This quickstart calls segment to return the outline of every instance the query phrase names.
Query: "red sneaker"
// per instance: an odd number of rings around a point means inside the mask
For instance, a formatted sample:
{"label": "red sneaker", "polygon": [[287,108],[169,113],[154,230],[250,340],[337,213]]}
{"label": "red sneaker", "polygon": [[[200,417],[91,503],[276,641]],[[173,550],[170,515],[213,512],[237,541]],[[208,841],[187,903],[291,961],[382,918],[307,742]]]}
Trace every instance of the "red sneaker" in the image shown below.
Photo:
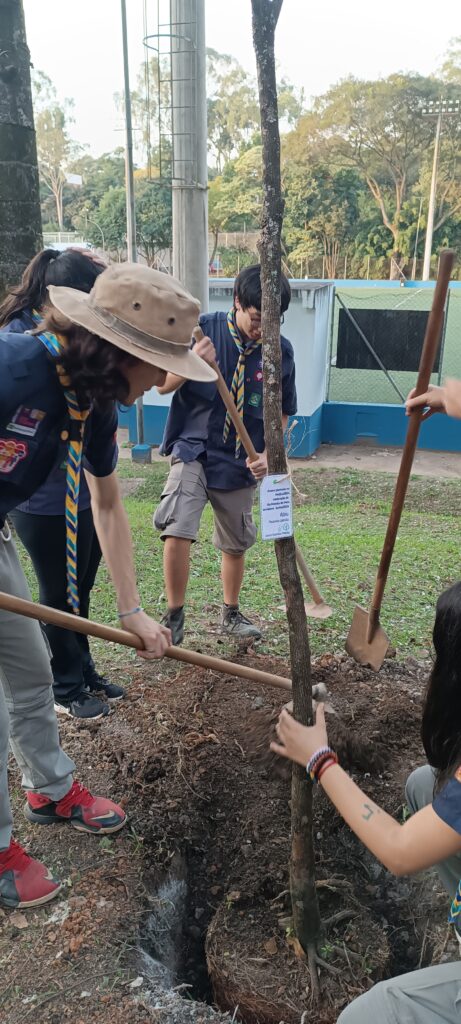
{"label": "red sneaker", "polygon": [[17,841],[11,839],[10,846],[4,850],[0,850],[0,906],[12,908],[24,908],[36,906],[46,903],[55,897],[61,889],[61,884],[54,879],[45,865],[29,856]]}
{"label": "red sneaker", "polygon": [[27,802],[25,806],[25,815],[28,820],[36,824],[48,824],[68,821],[77,830],[94,833],[100,835],[117,831],[125,825],[127,818],[122,808],[110,800],[94,796],[78,781],[74,781],[70,790],[61,800],[54,802],[47,796],[31,792],[27,792]]}

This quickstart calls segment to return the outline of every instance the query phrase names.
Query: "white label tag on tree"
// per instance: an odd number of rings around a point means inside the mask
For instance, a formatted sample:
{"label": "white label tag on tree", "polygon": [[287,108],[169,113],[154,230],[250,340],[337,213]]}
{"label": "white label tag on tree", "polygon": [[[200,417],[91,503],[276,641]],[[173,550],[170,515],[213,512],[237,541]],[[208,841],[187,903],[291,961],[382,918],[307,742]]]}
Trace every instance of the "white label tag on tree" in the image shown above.
{"label": "white label tag on tree", "polygon": [[289,537],[293,535],[292,510],[292,487],[290,475],[273,476],[269,474],[263,478],[260,487],[260,505],[261,535],[263,540],[272,540]]}

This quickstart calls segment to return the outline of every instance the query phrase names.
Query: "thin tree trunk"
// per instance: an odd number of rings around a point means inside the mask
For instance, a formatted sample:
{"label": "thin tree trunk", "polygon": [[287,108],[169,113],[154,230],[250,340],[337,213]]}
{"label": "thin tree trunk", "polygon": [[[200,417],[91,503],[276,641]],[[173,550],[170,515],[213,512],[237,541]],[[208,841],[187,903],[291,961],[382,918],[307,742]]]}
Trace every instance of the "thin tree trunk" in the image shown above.
{"label": "thin tree trunk", "polygon": [[0,296],[8,284],[17,282],[27,264],[42,244],[39,190],[36,144],[33,118],[30,73],[30,57],[26,39],[22,0],[0,0],[0,174],[1,178],[0,201]]}
{"label": "thin tree trunk", "polygon": [[[263,182],[264,190],[262,228],[259,248],[261,263],[264,407],[264,421],[269,473],[286,473],[287,467],[283,438],[281,394],[282,362],[280,339],[281,239],[283,215],[280,168],[280,145],[274,48],[275,29],[283,0],[252,0],[253,36],[257,65],[263,151]],[[315,883],[312,825],[312,788],[303,769],[295,764],[292,776],[292,846],[290,868],[290,883],[295,934],[312,961],[320,928],[320,919]],[[294,538],[275,541],[278,570],[286,601],[289,635],[294,714],[297,719],[305,724],[312,724],[311,661],[303,592],[297,569]]]}

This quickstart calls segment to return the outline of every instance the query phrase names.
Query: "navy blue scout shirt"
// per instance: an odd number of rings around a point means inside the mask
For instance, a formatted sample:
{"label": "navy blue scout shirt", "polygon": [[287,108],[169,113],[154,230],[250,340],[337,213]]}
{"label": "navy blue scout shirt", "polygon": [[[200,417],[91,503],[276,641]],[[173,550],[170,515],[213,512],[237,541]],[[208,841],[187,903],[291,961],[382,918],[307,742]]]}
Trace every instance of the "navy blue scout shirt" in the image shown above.
{"label": "navy blue scout shirt", "polygon": [[[70,427],[65,397],[54,366],[45,348],[38,338],[29,335],[0,332],[0,525],[4,520],[7,513],[34,494],[47,478],[52,470],[64,462],[67,452],[67,440],[61,437]],[[92,411],[86,423],[83,466],[96,477],[108,476],[114,469],[118,458],[115,434],[117,427],[115,403],[107,412]]]}
{"label": "navy blue scout shirt", "polygon": [[444,822],[461,835],[461,769],[458,769],[454,777],[450,778],[441,790],[436,795],[433,801],[432,806],[435,812]]}
{"label": "navy blue scout shirt", "polygon": [[[237,460],[235,456],[236,435],[232,424],[226,443],[223,439],[225,408],[215,385],[187,381],[173,395],[160,452],[165,455],[170,455],[184,462],[203,461],[208,487],[221,490],[232,490],[255,485],[255,479],[245,465],[247,455],[242,445]],[[262,383],[262,346],[258,346],[245,360],[244,422],[257,451],[262,452],[265,447],[263,418]],[[204,334],[211,338],[216,350],[217,360],[227,385],[230,389],[239,354],[228,328],[226,312],[213,313],[200,316],[200,326]],[[290,342],[282,336],[282,413],[294,416],[297,408],[295,380],[294,351]]]}
{"label": "navy blue scout shirt", "polygon": [[[43,485],[33,494],[29,500],[18,506],[19,510],[26,513],[41,515],[65,515],[66,479],[65,463],[61,462],[56,465]],[[29,311],[25,310],[22,314],[12,320],[2,329],[2,333],[17,333],[21,334],[35,329],[37,325]],[[83,473],[80,480],[79,511],[87,510],[91,506],[90,492]]]}

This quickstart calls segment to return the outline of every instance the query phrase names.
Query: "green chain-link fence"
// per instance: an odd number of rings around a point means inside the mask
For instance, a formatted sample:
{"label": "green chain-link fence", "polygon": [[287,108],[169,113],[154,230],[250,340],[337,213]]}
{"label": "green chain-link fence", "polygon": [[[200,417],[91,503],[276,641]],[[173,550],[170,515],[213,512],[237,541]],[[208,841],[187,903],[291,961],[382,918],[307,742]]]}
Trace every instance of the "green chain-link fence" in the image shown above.
{"label": "green chain-link fence", "polygon": [[[424,288],[406,289],[399,287],[386,289],[376,288],[348,288],[336,288],[331,328],[328,392],[328,401],[371,403],[400,403],[414,385],[417,373],[416,369],[408,370],[399,368],[401,362],[406,362],[399,354],[399,331],[404,334],[413,319],[413,329],[417,318],[399,315],[430,311],[433,289]],[[447,376],[461,377],[461,288],[450,288],[446,311],[439,370],[431,377],[434,384]],[[372,345],[377,323],[381,334],[381,347],[375,346],[383,364],[389,372],[390,379],[375,361],[357,330],[357,325]],[[359,365],[364,361],[377,368],[349,368],[347,354],[345,358],[345,336],[349,337],[349,356],[352,345],[355,349],[354,357]],[[393,317],[373,318],[373,314],[380,311],[392,311]],[[388,343],[382,338],[383,328],[389,330]]]}

